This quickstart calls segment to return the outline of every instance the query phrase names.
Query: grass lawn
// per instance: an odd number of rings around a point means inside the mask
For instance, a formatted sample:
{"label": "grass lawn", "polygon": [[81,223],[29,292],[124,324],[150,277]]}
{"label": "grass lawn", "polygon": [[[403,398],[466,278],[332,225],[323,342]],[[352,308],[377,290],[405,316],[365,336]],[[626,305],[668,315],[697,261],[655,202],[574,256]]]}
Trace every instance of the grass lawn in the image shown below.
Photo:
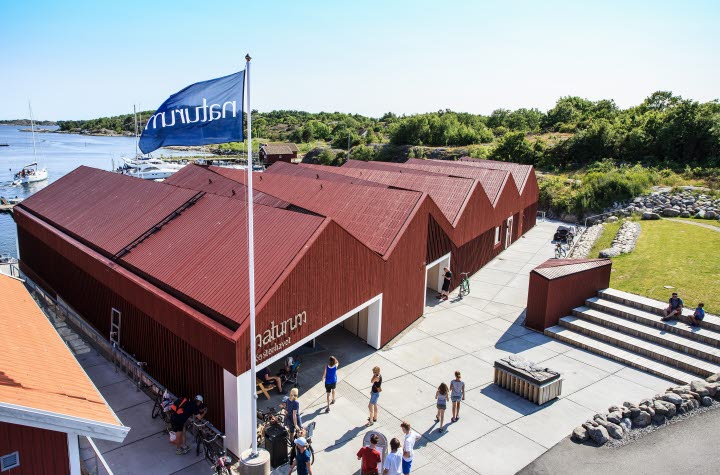
{"label": "grass lawn", "polygon": [[588,255],[589,258],[597,258],[601,250],[609,248],[623,221],[619,221],[614,223],[605,223],[601,234],[591,249]]}
{"label": "grass lawn", "polygon": [[681,218],[677,217],[679,218],[672,218],[674,219],[678,219],[684,221],[690,221],[690,222],[706,224],[714,226],[720,228],[720,221],[716,220],[697,219],[695,218]]}
{"label": "grass lawn", "polygon": [[[693,307],[699,302],[704,302],[706,311],[713,314],[720,314],[720,255],[717,251],[720,247],[720,233],[699,227],[664,220],[659,221],[641,221],[642,230],[634,252],[613,259],[611,282],[611,287],[663,301],[667,300],[673,291],[677,291],[687,307]],[[665,289],[666,284],[675,289]]]}

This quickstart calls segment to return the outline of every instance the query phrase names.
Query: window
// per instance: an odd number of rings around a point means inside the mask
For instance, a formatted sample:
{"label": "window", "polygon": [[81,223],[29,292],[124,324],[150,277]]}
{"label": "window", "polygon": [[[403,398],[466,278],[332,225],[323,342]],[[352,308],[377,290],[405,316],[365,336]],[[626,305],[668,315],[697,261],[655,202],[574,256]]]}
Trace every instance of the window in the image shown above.
{"label": "window", "polygon": [[19,452],[17,451],[10,454],[0,457],[0,471],[4,472],[17,467],[20,466],[19,461]]}
{"label": "window", "polygon": [[495,230],[494,246],[495,244],[496,246],[500,244],[500,227],[496,227]]}

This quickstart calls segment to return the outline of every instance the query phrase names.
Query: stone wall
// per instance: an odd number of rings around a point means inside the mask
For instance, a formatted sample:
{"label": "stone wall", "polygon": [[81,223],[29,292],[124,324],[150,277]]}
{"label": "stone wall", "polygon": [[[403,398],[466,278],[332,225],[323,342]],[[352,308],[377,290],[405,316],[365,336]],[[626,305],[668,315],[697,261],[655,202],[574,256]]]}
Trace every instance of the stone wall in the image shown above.
{"label": "stone wall", "polygon": [[635,430],[662,426],[674,418],[695,412],[717,404],[716,400],[720,399],[720,372],[703,380],[696,380],[687,385],[671,387],[663,394],[657,394],[651,399],[645,399],[636,404],[625,401],[622,406],[610,406],[607,414],[597,414],[591,419],[574,429],[571,438],[577,442],[591,441],[599,446],[604,445],[613,439],[622,440],[632,436]]}
{"label": "stone wall", "polygon": [[597,240],[604,230],[604,226],[602,222],[586,228],[585,232],[579,237],[568,257],[571,258],[580,259],[588,257],[589,252]]}
{"label": "stone wall", "polygon": [[641,230],[640,224],[636,222],[625,221],[620,227],[616,235],[611,244],[611,247],[600,251],[599,257],[604,258],[610,258],[629,253],[633,251]]}

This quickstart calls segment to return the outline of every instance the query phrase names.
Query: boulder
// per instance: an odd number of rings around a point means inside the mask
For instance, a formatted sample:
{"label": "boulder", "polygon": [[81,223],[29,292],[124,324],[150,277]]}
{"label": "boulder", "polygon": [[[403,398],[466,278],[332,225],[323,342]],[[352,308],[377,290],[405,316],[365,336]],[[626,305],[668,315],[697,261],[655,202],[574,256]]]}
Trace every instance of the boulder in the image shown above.
{"label": "boulder", "polygon": [[641,401],[639,404],[641,406],[651,406],[653,401],[652,399],[646,398],[642,400]]}
{"label": "boulder", "polygon": [[629,432],[632,428],[632,423],[630,419],[628,418],[623,418],[620,425],[623,427],[626,432]]}
{"label": "boulder", "polygon": [[617,222],[618,221],[618,217],[614,216],[611,216],[606,219],[606,222],[611,223]]}
{"label": "boulder", "polygon": [[667,415],[668,411],[668,409],[666,405],[667,403],[663,401],[656,400],[653,404],[653,407],[655,410],[656,415],[663,415],[663,416]]}
{"label": "boulder", "polygon": [[705,212],[705,219],[717,219],[718,217],[718,213],[714,211],[710,210],[709,210]]}
{"label": "boulder", "polygon": [[678,406],[682,404],[683,400],[681,396],[677,394],[671,393],[666,393],[666,394],[662,396],[662,400],[669,402]]}
{"label": "boulder", "polygon": [[644,406],[640,406],[641,410],[648,413],[651,417],[655,415],[655,411],[653,407],[646,406],[642,405]]}
{"label": "boulder", "polygon": [[577,426],[573,431],[572,436],[571,435],[573,441],[580,442],[584,442],[588,440],[589,438],[588,431],[585,427],[581,426]]}
{"label": "boulder", "polygon": [[589,437],[594,442],[598,445],[602,446],[603,445],[608,442],[608,437],[609,435],[605,427],[599,426],[597,427],[587,428]]}
{"label": "boulder", "polygon": [[656,415],[652,417],[652,422],[657,425],[661,425],[665,423],[666,419],[665,415],[657,414]]}
{"label": "boulder", "polygon": [[687,211],[683,211],[680,213],[680,217],[684,218],[688,218],[690,217],[690,213]]}
{"label": "boulder", "polygon": [[624,434],[623,428],[619,425],[612,423],[608,422],[603,426],[607,431],[608,435],[615,439],[622,439]]}
{"label": "boulder", "polygon": [[642,428],[648,426],[651,422],[651,416],[646,412],[640,411],[638,416],[632,419],[632,426],[635,428]]}
{"label": "boulder", "polygon": [[625,418],[629,418],[630,416],[630,411],[627,407],[623,407],[621,410],[622,417]]}
{"label": "boulder", "polygon": [[701,397],[710,396],[710,392],[707,386],[709,384],[703,380],[696,380],[691,382],[690,387],[691,391],[697,393]]}
{"label": "boulder", "polygon": [[633,420],[639,416],[642,411],[641,410],[638,406],[634,406],[629,408],[630,412],[630,418]]}
{"label": "boulder", "polygon": [[608,408],[608,413],[619,412],[623,411],[622,410],[621,406],[613,405]]}
{"label": "boulder", "polygon": [[712,400],[711,398],[706,396],[707,397],[703,397],[701,402],[702,404],[702,406],[711,406],[712,404]]}
{"label": "boulder", "polygon": [[661,219],[660,215],[656,213],[652,212],[643,212],[642,217],[641,219],[646,220],[657,220]]}
{"label": "boulder", "polygon": [[622,419],[622,413],[619,411],[615,411],[617,412],[612,412],[608,414],[607,419],[607,421],[612,423],[615,424],[620,424],[620,423]]}
{"label": "boulder", "polygon": [[619,256],[621,254],[621,250],[620,249],[615,247],[611,247],[611,248],[604,249],[599,252],[599,257],[602,258],[611,258]]}
{"label": "boulder", "polygon": [[669,418],[674,417],[677,413],[677,407],[674,403],[665,402],[665,407],[667,408],[667,412],[666,417]]}
{"label": "boulder", "polygon": [[701,209],[695,214],[694,218],[703,219],[705,218],[705,210]]}
{"label": "boulder", "polygon": [[705,381],[709,383],[714,383],[720,381],[720,373],[716,373],[708,377]]}

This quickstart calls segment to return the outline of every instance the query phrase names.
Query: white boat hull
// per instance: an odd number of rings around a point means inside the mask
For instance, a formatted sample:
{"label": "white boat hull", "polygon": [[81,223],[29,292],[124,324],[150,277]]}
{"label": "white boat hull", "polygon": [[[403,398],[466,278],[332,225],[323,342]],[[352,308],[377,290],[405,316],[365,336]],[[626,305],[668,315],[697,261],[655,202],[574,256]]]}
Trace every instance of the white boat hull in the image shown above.
{"label": "white boat hull", "polygon": [[45,169],[41,169],[36,171],[35,173],[26,175],[22,177],[16,177],[14,184],[26,184],[38,182],[43,181],[48,179],[48,174]]}

